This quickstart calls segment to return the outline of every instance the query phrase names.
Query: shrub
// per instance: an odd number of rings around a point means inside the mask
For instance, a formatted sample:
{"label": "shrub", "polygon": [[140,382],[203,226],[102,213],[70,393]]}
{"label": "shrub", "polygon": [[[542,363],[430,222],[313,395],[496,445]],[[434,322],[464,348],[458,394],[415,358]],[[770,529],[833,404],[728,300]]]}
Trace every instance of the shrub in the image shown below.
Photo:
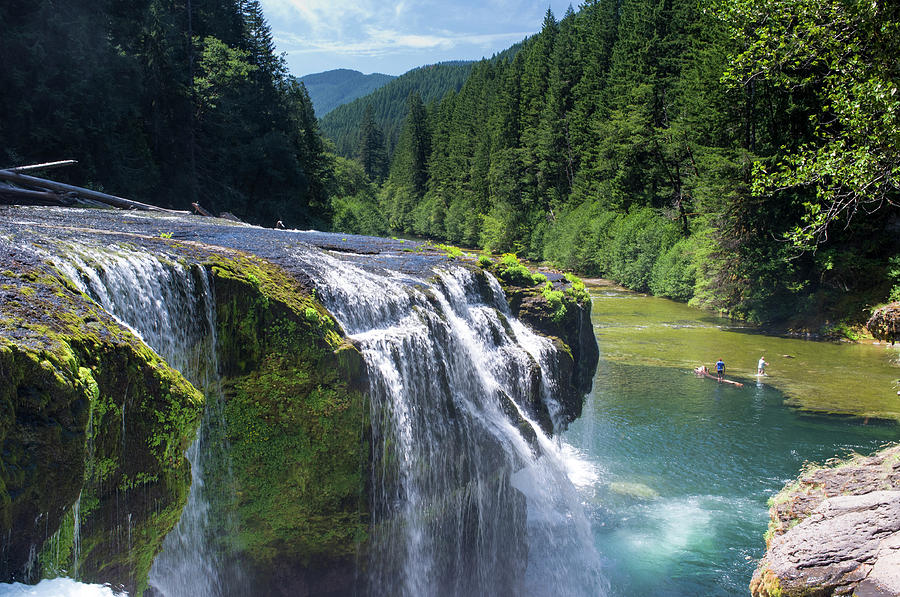
{"label": "shrub", "polygon": [[573,274],[569,273],[565,273],[564,275],[571,285],[564,293],[577,301],[581,302],[590,300],[590,296],[586,290],[584,282],[579,278]]}
{"label": "shrub", "polygon": [[354,196],[340,197],[335,197],[331,199],[333,214],[332,227],[334,231],[356,234],[362,234],[378,236],[386,234],[388,230],[387,224],[374,197],[363,193]]}
{"label": "shrub", "polygon": [[548,304],[553,312],[552,317],[553,321],[560,322],[565,316],[567,311],[564,299],[564,294],[562,291],[554,290],[551,282],[547,281],[542,290],[542,296],[547,300]]}
{"label": "shrub", "polygon": [[658,258],[651,271],[649,286],[650,290],[654,295],[666,297],[685,302],[693,297],[697,271],[696,255],[695,246],[696,242],[694,237],[690,237],[679,240]]}
{"label": "shrub", "polygon": [[614,235],[610,253],[611,260],[610,269],[611,277],[629,288],[639,291],[649,291],[650,276],[653,267],[660,255],[674,245],[679,236],[678,226],[676,222],[661,217],[653,209],[645,208],[630,213],[617,223],[613,229]]}
{"label": "shrub", "polygon": [[519,260],[515,253],[505,253],[501,257],[496,270],[497,275],[505,282],[521,286],[534,286],[547,280],[545,275],[538,273],[533,273],[523,264]]}

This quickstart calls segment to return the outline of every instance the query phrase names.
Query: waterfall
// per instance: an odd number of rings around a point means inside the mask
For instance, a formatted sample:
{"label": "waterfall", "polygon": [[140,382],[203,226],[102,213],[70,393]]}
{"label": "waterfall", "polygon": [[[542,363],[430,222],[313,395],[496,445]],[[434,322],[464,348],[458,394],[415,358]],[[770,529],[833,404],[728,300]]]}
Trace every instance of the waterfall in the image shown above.
{"label": "waterfall", "polygon": [[576,491],[567,477],[562,452],[534,420],[529,406],[537,396],[554,414],[553,380],[549,360],[556,349],[549,341],[532,333],[511,315],[496,280],[485,282],[464,267],[446,266],[428,280],[388,270],[369,271],[340,258],[320,253],[301,256],[314,271],[319,296],[352,339],[359,343],[369,370],[373,449],[371,542],[360,566],[365,571],[364,592],[373,595],[596,595],[605,593],[595,549]]}
{"label": "waterfall", "polygon": [[[242,576],[238,565],[223,562],[210,529],[210,507],[204,473],[207,464],[224,457],[222,401],[216,353],[215,303],[207,272],[201,266],[185,266],[177,261],[123,247],[88,247],[73,244],[67,247],[63,257],[52,257],[56,266],[67,275],[80,290],[92,298],[121,323],[126,326],[205,394],[206,406],[200,428],[186,455],[191,464],[192,480],[188,501],[176,526],[167,536],[150,572],[149,583],[154,593],[166,597],[217,597],[241,592]],[[233,527],[233,521],[217,521],[219,527]],[[122,422],[124,431],[125,413],[123,409]]]}

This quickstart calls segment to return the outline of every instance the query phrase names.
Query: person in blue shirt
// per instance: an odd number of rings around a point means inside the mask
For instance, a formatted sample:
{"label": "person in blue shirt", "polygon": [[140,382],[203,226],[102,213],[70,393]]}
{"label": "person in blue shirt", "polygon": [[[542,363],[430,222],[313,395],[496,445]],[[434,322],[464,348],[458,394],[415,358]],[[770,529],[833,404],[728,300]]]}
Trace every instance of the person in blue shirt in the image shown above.
{"label": "person in blue shirt", "polygon": [[718,381],[722,381],[724,378],[725,365],[724,361],[720,358],[716,363],[716,372]]}

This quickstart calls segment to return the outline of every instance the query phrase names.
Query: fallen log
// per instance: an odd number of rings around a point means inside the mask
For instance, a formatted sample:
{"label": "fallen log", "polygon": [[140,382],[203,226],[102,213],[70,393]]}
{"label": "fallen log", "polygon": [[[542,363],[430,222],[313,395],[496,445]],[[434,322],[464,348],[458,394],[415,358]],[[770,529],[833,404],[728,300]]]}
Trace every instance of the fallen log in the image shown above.
{"label": "fallen log", "polygon": [[130,200],[100,192],[54,181],[17,173],[7,169],[0,171],[0,179],[7,180],[21,185],[42,188],[58,191],[74,193],[81,196],[98,201],[107,205],[123,209],[132,209],[148,211],[156,211],[166,213],[186,214],[190,212],[171,210],[152,205]]}
{"label": "fallen log", "polygon": [[72,198],[66,195],[53,192],[30,190],[0,185],[0,202],[7,203],[46,205],[59,206],[72,206],[75,202]]}
{"label": "fallen log", "polygon": [[20,166],[6,169],[9,171],[19,173],[29,171],[50,169],[55,168],[77,164],[77,160],[63,160],[38,164]]}
{"label": "fallen log", "polygon": [[738,387],[743,387],[742,383],[730,380],[724,379],[719,380],[716,376],[710,374],[706,366],[701,366],[696,368],[695,368],[694,372],[699,376],[703,376],[720,382],[729,384],[734,385]]}

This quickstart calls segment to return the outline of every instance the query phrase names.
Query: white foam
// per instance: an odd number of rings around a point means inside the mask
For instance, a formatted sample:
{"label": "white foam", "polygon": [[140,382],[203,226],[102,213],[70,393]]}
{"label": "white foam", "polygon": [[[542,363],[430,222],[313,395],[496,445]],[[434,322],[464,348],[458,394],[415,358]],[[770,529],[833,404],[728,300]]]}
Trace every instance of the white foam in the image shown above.
{"label": "white foam", "polygon": [[27,585],[19,583],[7,584],[0,583],[0,597],[14,596],[45,597],[127,597],[127,593],[123,591],[114,591],[111,587],[103,585],[82,583],[68,578],[58,578],[54,579],[45,579],[35,585]]}

